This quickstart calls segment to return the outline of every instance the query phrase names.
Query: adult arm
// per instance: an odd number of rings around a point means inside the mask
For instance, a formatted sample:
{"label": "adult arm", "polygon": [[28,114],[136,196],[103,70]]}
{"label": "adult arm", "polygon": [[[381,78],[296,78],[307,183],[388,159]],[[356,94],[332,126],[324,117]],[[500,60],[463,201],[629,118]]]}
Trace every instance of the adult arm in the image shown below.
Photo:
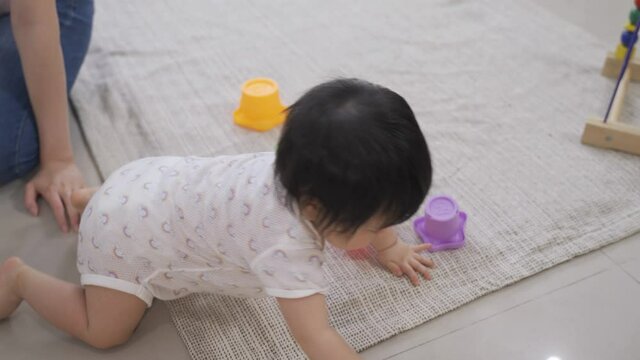
{"label": "adult arm", "polygon": [[60,32],[55,0],[18,0],[10,2],[10,14],[13,33],[20,56],[30,101],[36,118],[40,147],[40,169],[33,179],[27,183],[25,191],[25,205],[32,215],[37,215],[39,211],[36,199],[38,195],[42,195],[52,208],[57,222],[64,232],[68,231],[65,209],[73,228],[77,230],[80,214],[71,206],[70,197],[73,190],[83,187],[84,183],[82,175],[76,166],[71,146],[68,118],[68,105],[65,70],[60,40]]}

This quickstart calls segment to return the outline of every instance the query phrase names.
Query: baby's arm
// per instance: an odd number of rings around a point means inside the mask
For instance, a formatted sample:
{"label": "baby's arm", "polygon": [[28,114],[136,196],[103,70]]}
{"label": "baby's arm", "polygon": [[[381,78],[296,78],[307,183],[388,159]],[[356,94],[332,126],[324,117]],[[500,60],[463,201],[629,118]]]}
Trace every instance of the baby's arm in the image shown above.
{"label": "baby's arm", "polygon": [[359,359],[359,356],[329,324],[328,319],[328,313],[324,296],[320,294],[315,294],[307,297],[294,299],[281,298],[277,298],[282,313],[286,321],[291,332],[298,343],[310,359]]}
{"label": "baby's arm", "polygon": [[422,274],[425,279],[430,280],[431,276],[428,270],[436,267],[433,261],[421,255],[422,252],[430,248],[431,244],[424,244],[411,246],[399,240],[395,231],[392,227],[380,230],[372,244],[377,252],[376,256],[379,262],[392,273],[397,276],[407,275],[413,285],[417,286],[419,282],[418,274]]}

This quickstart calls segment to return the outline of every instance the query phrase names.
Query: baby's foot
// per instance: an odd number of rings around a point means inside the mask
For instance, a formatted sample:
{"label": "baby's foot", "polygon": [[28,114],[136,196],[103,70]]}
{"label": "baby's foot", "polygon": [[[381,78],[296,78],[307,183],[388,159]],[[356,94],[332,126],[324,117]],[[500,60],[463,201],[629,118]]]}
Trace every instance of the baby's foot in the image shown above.
{"label": "baby's foot", "polygon": [[11,315],[20,304],[22,302],[22,298],[18,296],[17,287],[17,276],[19,271],[25,264],[17,257],[11,257],[4,262],[0,268],[0,321]]}

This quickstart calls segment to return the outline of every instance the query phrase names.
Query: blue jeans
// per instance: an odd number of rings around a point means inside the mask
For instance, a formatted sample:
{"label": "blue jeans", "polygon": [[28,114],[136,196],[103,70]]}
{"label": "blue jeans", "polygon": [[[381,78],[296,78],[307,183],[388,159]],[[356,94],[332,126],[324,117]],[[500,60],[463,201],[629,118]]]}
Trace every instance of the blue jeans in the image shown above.
{"label": "blue jeans", "polygon": [[[30,103],[20,59],[11,28],[10,14],[0,15],[0,185],[4,184],[26,175],[39,164],[39,142],[37,128],[34,113]],[[87,51],[91,35],[94,8],[92,0],[57,0],[57,9],[59,20],[61,44],[66,72],[67,89],[69,93],[76,78]]]}

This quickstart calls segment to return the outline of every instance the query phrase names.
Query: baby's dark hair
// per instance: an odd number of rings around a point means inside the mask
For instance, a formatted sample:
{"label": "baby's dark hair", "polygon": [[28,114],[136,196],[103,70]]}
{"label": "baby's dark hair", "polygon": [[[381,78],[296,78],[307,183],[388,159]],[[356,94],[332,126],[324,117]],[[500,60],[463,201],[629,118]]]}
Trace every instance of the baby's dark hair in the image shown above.
{"label": "baby's dark hair", "polygon": [[294,202],[301,204],[311,199],[321,203],[318,225],[322,230],[331,227],[345,233],[352,233],[374,215],[381,215],[385,227],[400,223],[411,217],[418,209],[430,188],[432,177],[432,168],[427,144],[411,109],[403,97],[384,87],[357,79],[337,79],[316,86],[307,92],[287,110],[287,116],[276,154],[275,173],[287,192],[289,206]]}

